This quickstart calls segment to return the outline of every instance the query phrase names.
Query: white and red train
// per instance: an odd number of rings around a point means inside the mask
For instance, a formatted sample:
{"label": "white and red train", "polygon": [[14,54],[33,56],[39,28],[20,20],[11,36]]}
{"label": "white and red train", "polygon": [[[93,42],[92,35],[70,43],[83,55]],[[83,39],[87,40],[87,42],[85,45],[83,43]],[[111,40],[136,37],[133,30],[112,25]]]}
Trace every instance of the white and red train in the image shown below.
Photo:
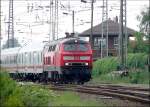
{"label": "white and red train", "polygon": [[92,51],[89,42],[87,42],[78,38],[66,38],[48,43],[45,45],[29,45],[22,47],[11,48],[3,50],[2,51],[2,58],[1,56],[2,63],[2,67],[6,68],[9,72],[11,76],[15,78],[30,79],[34,81],[34,80],[47,81],[52,80],[50,81],[69,82],[75,82],[73,81],[80,82],[86,82],[90,80],[91,79],[92,61]]}

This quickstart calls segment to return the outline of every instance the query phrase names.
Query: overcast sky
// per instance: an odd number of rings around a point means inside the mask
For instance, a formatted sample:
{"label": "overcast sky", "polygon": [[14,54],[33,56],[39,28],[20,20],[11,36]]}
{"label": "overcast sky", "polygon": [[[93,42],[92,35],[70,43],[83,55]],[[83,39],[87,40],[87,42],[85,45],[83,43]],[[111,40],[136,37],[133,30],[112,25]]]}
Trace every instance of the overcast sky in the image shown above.
{"label": "overcast sky", "polygon": [[[28,38],[29,39],[33,39],[33,38],[38,41],[45,40],[46,40],[49,35],[49,24],[47,23],[49,20],[49,8],[47,7],[49,4],[49,0],[14,0],[14,21],[15,37],[21,42],[24,38],[26,42]],[[79,32],[79,33],[89,28],[90,28],[91,12],[90,7],[90,3],[81,3],[80,0],[75,1],[69,0],[61,1],[59,0],[59,15],[58,20],[59,18],[59,24],[58,28],[59,34],[58,36],[60,37],[64,36],[65,31],[66,32],[71,32],[72,30],[72,10],[76,11],[75,12],[75,32]],[[138,31],[139,29],[137,26],[139,23],[136,18],[144,8],[149,6],[149,0],[127,0],[127,27],[131,28]],[[3,36],[2,43],[4,43],[7,39],[8,23],[9,1],[7,0],[2,0],[1,3],[2,7],[1,8],[2,13],[1,14],[2,25],[1,30],[2,38]],[[120,4],[119,0],[108,0],[108,17],[112,19],[116,16],[119,16],[119,8]],[[101,9],[102,4],[102,0],[99,0],[94,3],[94,25],[101,23],[102,17],[101,19],[102,13],[102,7]],[[63,14],[63,12],[67,12],[69,14],[67,15]],[[39,6],[43,7],[44,8],[39,8]]]}

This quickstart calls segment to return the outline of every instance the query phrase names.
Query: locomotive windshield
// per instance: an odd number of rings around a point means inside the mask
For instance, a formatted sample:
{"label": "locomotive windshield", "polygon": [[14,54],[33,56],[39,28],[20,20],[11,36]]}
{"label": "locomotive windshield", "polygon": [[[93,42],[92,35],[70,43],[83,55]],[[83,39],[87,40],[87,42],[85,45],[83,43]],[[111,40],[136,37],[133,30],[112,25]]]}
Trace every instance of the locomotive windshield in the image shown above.
{"label": "locomotive windshield", "polygon": [[88,51],[88,47],[87,44],[83,43],[85,44],[78,44],[71,43],[67,44],[64,44],[64,50],[67,51]]}

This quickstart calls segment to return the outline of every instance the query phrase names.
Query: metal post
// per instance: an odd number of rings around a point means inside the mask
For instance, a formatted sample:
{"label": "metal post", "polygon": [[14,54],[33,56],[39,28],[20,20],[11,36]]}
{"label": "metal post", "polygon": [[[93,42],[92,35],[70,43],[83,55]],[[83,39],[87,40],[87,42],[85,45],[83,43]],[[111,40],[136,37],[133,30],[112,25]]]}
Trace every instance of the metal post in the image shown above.
{"label": "metal post", "polygon": [[74,9],[72,12],[72,33],[74,33]]}
{"label": "metal post", "polygon": [[104,22],[103,24],[104,18],[104,0],[103,1],[102,14],[102,27],[101,40],[101,59],[103,56],[103,45],[102,47],[103,43],[103,33],[104,35],[103,31],[104,33],[103,29],[104,31],[103,27],[104,28],[103,26]]}
{"label": "metal post", "polygon": [[51,19],[51,0],[50,1],[49,6],[50,4],[50,11],[49,9],[50,14],[49,12],[50,15],[49,18],[50,16],[49,21],[49,43],[50,41],[51,32],[52,30],[51,31],[52,27],[50,26],[52,26]]}
{"label": "metal post", "polygon": [[[1,18],[2,14],[1,11],[1,7],[0,10],[0,72],[1,70],[1,62],[2,64],[1,55],[1,38],[2,40],[1,31]],[[1,6],[1,0],[0,1],[0,8]]]}
{"label": "metal post", "polygon": [[124,48],[123,43],[124,45],[123,40],[123,0],[120,0],[120,36],[119,34],[120,40],[120,60],[121,66],[124,66]]}
{"label": "metal post", "polygon": [[109,51],[108,42],[108,0],[106,0],[106,55],[108,58],[108,49]]}
{"label": "metal post", "polygon": [[[9,21],[8,21],[8,46],[7,46],[9,49],[10,47],[14,47],[14,22],[13,22],[13,0],[9,0]],[[12,39],[12,40],[11,40]],[[10,42],[11,41],[11,42]],[[11,44],[11,45],[10,45]]]}
{"label": "metal post", "polygon": [[91,28],[90,41],[92,49],[94,48],[93,45],[93,4],[94,2],[93,1],[95,0],[91,0]]}
{"label": "metal post", "polygon": [[120,55],[120,64],[122,68],[122,70],[125,70],[125,68],[127,64],[127,44],[128,38],[127,34],[126,21],[126,0],[120,0],[120,25],[119,30],[120,28],[119,36],[120,42],[119,46],[120,44],[120,48],[119,51],[120,49],[119,55],[120,53],[119,57]]}
{"label": "metal post", "polygon": [[58,0],[57,1],[56,5],[57,3],[56,7],[57,5],[56,9],[57,7],[57,13],[56,11],[57,16],[56,27],[57,25],[56,30],[57,28],[56,33],[57,31],[56,35],[56,39],[58,39],[58,21],[59,23],[58,19],[59,20],[58,16],[59,18],[58,13]]}
{"label": "metal post", "polygon": [[[103,0],[102,13],[102,27],[101,31],[102,29],[101,40],[101,59],[103,56],[103,50],[104,52],[103,46],[104,40],[104,36],[105,34],[106,42],[106,56],[108,56],[108,0]],[[103,22],[106,21],[106,23]]]}
{"label": "metal post", "polygon": [[123,19],[124,24],[123,22],[124,26],[124,30],[125,40],[125,66],[127,66],[127,54],[128,46],[127,48],[128,40],[127,28],[126,24],[127,22],[126,15],[127,17],[126,13],[127,15],[126,8],[126,0],[124,0],[123,3],[123,17],[124,21]]}

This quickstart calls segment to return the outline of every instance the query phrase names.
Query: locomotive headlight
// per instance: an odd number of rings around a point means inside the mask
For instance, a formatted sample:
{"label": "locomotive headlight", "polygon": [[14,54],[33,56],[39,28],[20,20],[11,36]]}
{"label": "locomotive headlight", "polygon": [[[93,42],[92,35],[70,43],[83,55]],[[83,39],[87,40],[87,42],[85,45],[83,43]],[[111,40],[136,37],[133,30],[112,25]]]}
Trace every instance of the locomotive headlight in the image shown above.
{"label": "locomotive headlight", "polygon": [[70,65],[68,64],[70,63],[65,63],[66,66]]}
{"label": "locomotive headlight", "polygon": [[64,55],[63,60],[74,60],[74,56],[65,56]]}
{"label": "locomotive headlight", "polygon": [[90,56],[80,56],[80,60],[90,60]]}
{"label": "locomotive headlight", "polygon": [[88,66],[88,63],[85,63],[86,66]]}

